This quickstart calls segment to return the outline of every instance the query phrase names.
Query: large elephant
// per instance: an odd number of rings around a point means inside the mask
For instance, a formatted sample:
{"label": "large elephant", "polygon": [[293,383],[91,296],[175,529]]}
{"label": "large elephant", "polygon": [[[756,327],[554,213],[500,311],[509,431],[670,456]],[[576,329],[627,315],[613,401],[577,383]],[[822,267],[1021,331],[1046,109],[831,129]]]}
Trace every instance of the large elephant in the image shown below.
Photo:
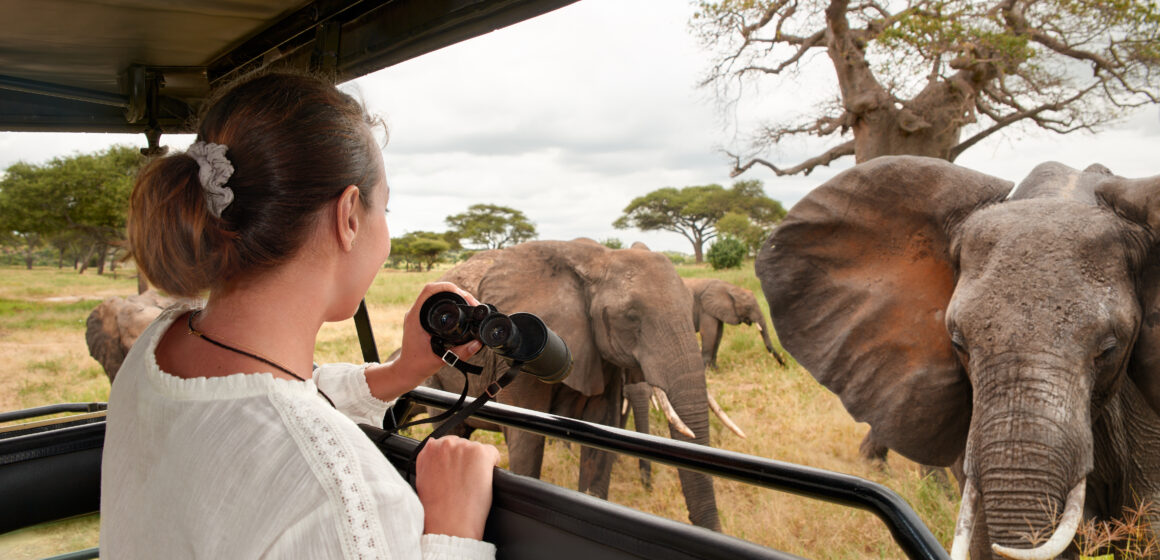
{"label": "large elephant", "polygon": [[694,324],[701,335],[702,356],[706,367],[717,369],[716,359],[723,334],[723,324],[737,325],[743,323],[749,325],[756,325],[761,334],[765,346],[781,366],[785,366],[784,360],[774,347],[769,334],[764,315],[754,294],[746,289],[716,278],[682,278],[693,297],[693,316]]}
{"label": "large elephant", "polygon": [[[1070,544],[1080,519],[1116,517],[1139,500],[1160,501],[1160,210],[1160,178],[1125,179],[1096,164],[1081,172],[1057,163],[1040,164],[1018,185],[938,160],[906,156],[877,158],[843,172],[802,199],[761,249],[756,265],[783,347],[838,397],[856,420],[870,423],[875,439],[917,462],[934,465],[960,464],[963,496],[952,555],[961,559],[969,545],[972,557],[1049,558],[1076,554]],[[1036,534],[1047,539],[1034,549],[1028,536]]]}
{"label": "large elephant", "polygon": [[[530,242],[501,250],[482,252],[445,274],[442,279],[453,282],[504,312],[529,312],[538,315],[568,344],[574,360],[572,373],[559,384],[546,384],[529,375],[520,375],[496,398],[500,402],[619,427],[623,384],[643,381],[656,388],[674,420],[669,431],[675,439],[709,445],[708,402],[704,369],[691,317],[691,298],[671,262],[662,254],[633,249],[612,250],[587,240]],[[704,474],[681,470],[679,475],[692,523],[719,531],[720,527],[712,479]],[[544,436],[504,427],[512,472],[539,477],[544,447]],[[607,497],[613,458],[610,453],[584,447],[581,452],[579,489],[601,497]],[[486,368],[481,376],[472,376],[470,390],[476,395],[506,367],[492,352],[485,349],[470,361]],[[455,393],[462,389],[462,375],[447,366],[427,383]],[[474,422],[471,427],[495,428]]]}
{"label": "large elephant", "polygon": [[129,350],[138,337],[165,308],[179,301],[152,290],[140,294],[124,297],[116,296],[107,298],[91,312],[86,321],[86,342],[91,356],[101,364],[111,383]]}

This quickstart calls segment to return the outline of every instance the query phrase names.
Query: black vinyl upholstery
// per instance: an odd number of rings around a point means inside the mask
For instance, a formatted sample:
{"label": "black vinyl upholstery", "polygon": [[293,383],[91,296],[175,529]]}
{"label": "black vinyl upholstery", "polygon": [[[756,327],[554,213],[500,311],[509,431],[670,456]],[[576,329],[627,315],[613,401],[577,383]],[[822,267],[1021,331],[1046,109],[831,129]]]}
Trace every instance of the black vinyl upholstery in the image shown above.
{"label": "black vinyl upholstery", "polygon": [[[530,478],[497,469],[495,473],[492,508],[485,531],[485,539],[497,545],[497,558],[508,560],[525,560],[550,558],[554,560],[582,560],[655,559],[659,560],[710,559],[733,560],[754,559],[783,560],[797,557],[706,529],[673,521]],[[363,424],[363,429],[398,469],[406,473],[412,452],[418,442]]]}
{"label": "black vinyl upholstery", "polygon": [[59,424],[50,429],[31,430],[30,433],[6,432],[0,441],[0,534],[49,521],[97,512],[100,504],[100,478],[101,458],[105,432],[104,419],[87,423],[71,423]]}

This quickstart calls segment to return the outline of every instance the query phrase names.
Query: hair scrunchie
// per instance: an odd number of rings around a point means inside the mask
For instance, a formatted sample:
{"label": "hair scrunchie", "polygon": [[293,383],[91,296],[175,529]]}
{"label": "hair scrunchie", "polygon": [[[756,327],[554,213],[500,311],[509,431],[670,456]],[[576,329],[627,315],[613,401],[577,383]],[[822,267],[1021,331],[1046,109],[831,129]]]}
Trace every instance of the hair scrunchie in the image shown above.
{"label": "hair scrunchie", "polygon": [[234,194],[231,188],[224,186],[234,171],[234,168],[226,156],[227,146],[220,144],[197,141],[189,147],[186,153],[199,164],[199,178],[209,211],[215,217],[220,218],[223,211],[234,200]]}

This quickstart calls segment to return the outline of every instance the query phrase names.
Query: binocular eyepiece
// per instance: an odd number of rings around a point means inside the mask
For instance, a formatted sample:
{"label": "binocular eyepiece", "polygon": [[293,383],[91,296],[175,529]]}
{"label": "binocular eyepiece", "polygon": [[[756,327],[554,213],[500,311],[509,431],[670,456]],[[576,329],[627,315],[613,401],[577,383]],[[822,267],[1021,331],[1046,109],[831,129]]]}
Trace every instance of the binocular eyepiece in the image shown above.
{"label": "binocular eyepiece", "polygon": [[469,305],[464,298],[453,292],[439,292],[428,298],[420,308],[420,323],[436,342],[448,349],[477,339],[506,360],[523,362],[519,369],[538,377],[544,382],[553,383],[561,381],[571,372],[572,358],[569,349],[560,337],[552,331],[535,314],[527,313],[502,314],[491,304]]}

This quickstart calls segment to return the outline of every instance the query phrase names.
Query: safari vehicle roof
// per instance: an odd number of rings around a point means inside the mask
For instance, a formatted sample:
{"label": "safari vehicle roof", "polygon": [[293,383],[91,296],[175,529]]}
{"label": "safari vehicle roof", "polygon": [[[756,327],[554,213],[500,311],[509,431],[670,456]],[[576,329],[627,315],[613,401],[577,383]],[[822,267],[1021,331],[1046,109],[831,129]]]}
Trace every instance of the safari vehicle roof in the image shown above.
{"label": "safari vehicle roof", "polygon": [[332,73],[341,82],[547,12],[577,0],[0,0],[0,131],[137,132],[159,127],[167,133],[188,132],[188,122],[208,93],[236,74],[271,65],[317,69]]}

